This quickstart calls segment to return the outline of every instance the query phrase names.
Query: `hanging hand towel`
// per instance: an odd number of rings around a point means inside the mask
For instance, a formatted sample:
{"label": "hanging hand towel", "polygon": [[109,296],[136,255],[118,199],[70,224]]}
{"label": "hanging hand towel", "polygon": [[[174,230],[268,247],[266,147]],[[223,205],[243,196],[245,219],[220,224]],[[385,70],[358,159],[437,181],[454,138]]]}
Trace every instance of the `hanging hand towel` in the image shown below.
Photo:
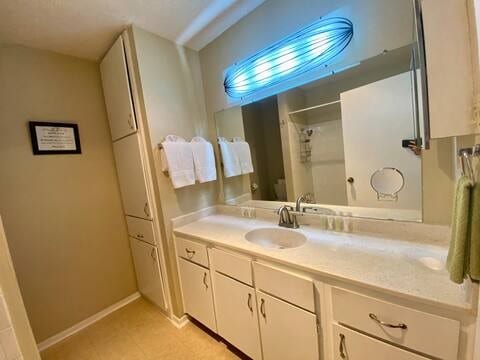
{"label": "hanging hand towel", "polygon": [[182,138],[172,135],[168,135],[162,143],[162,145],[169,174],[172,184],[174,188],[180,188],[186,186],[195,184],[195,178],[193,156],[192,149],[189,142],[188,143]]}
{"label": "hanging hand towel", "polygon": [[447,260],[447,269],[450,274],[450,278],[453,282],[461,284],[469,272],[470,260],[470,243],[469,239],[470,235],[470,206],[472,183],[468,177],[462,176],[458,181],[456,191],[453,211],[451,235],[450,245]]}
{"label": "hanging hand towel", "polygon": [[215,158],[212,144],[201,137],[195,137],[191,140],[190,145],[192,149],[196,180],[202,183],[216,180],[216,171]]}
{"label": "hanging hand towel", "polygon": [[234,138],[233,145],[234,148],[239,160],[242,174],[246,174],[254,172],[252,161],[251,153],[249,144],[245,141],[240,138]]}
{"label": "hanging hand towel", "polygon": [[220,148],[223,165],[224,174],[226,178],[241,175],[242,173],[239,160],[235,150],[233,146],[233,143],[223,138],[218,138]]}
{"label": "hanging hand towel", "polygon": [[470,207],[470,260],[469,264],[470,270],[470,275],[472,279],[476,280],[480,280],[480,184],[475,183],[472,188],[471,192]]}

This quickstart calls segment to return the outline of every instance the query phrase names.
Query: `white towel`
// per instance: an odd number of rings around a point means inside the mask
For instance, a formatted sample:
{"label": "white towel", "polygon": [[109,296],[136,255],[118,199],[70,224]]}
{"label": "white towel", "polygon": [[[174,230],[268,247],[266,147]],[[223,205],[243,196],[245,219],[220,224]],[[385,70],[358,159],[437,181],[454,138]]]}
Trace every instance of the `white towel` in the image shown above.
{"label": "white towel", "polygon": [[195,178],[193,156],[192,149],[189,142],[188,143],[182,138],[172,135],[168,135],[162,143],[165,158],[168,169],[170,179],[174,188],[180,188],[186,186],[195,184]]}
{"label": "white towel", "polygon": [[235,151],[239,160],[242,174],[246,174],[254,172],[252,161],[251,153],[249,144],[245,141],[240,138],[234,138],[233,145]]}
{"label": "white towel", "polygon": [[233,146],[233,143],[223,138],[219,138],[219,144],[222,158],[224,174],[226,178],[234,176],[241,175],[242,173],[239,160],[235,150]]}
{"label": "white towel", "polygon": [[191,139],[190,145],[192,149],[196,180],[197,180],[201,183],[217,180],[216,171],[215,158],[212,144],[201,137],[195,137]]}

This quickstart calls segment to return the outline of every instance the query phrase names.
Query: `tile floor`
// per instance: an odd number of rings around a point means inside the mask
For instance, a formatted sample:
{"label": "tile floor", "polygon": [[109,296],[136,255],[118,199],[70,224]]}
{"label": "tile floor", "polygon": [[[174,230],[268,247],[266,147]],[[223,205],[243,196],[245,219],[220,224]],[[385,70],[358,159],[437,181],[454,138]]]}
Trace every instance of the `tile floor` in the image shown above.
{"label": "tile floor", "polygon": [[45,350],[41,355],[43,360],[154,360],[158,359],[167,360],[196,360],[217,359],[221,360],[240,359],[244,358],[243,354],[235,353],[222,342],[214,334],[210,334],[195,324],[190,323],[181,329],[175,327],[152,305],[143,299],[139,299],[69,338]]}

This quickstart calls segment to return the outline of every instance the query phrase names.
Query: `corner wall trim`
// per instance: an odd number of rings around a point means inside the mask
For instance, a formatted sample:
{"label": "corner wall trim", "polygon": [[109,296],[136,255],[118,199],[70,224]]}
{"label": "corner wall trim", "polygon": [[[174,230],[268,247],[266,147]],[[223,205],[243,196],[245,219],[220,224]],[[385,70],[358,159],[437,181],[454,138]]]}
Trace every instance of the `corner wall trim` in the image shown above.
{"label": "corner wall trim", "polygon": [[176,328],[180,329],[182,328],[190,322],[190,321],[187,315],[186,314],[179,318],[172,314],[170,318],[169,316],[168,318],[170,321]]}
{"label": "corner wall trim", "polygon": [[74,335],[76,333],[100,320],[115,311],[123,307],[137,299],[141,297],[140,292],[136,292],[131,295],[110,306],[91,316],[84,320],[61,332],[37,344],[39,351],[42,351],[56,344],[70,336]]}

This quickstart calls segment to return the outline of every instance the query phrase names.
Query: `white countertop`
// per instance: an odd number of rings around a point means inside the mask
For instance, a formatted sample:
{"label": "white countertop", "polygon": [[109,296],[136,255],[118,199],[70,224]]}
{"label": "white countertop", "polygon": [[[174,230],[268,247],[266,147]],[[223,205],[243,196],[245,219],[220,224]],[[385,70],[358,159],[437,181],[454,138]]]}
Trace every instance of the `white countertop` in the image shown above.
{"label": "white countertop", "polygon": [[[398,240],[372,235],[345,233],[320,230],[316,226],[302,225],[297,231],[302,232],[309,240],[301,247],[286,249],[273,249],[260,246],[246,240],[245,235],[248,231],[262,227],[276,227],[276,223],[262,219],[251,219],[223,214],[213,214],[174,229],[175,234],[201,240],[252,254],[260,258],[276,261],[320,276],[333,278],[371,287],[415,300],[461,309],[472,309],[470,297],[471,288],[468,284],[458,285],[450,281],[445,265],[448,248],[440,245]],[[427,266],[430,262],[435,270]]]}

